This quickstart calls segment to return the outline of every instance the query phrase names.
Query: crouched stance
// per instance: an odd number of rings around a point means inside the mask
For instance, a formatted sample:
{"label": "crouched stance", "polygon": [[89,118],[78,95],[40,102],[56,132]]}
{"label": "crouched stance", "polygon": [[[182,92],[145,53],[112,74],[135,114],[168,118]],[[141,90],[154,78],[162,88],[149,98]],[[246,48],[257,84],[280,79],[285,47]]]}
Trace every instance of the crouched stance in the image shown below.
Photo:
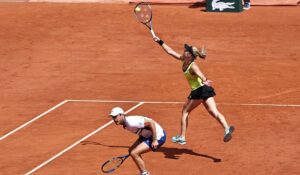
{"label": "crouched stance", "polygon": [[129,149],[130,155],[133,159],[140,171],[140,175],[150,175],[150,172],[146,168],[145,163],[141,156],[141,154],[151,151],[155,151],[166,142],[166,133],[159,124],[150,118],[143,116],[126,116],[122,108],[117,107],[112,109],[110,115],[113,119],[116,125],[122,125],[124,129],[125,129],[140,136],[135,142]]}

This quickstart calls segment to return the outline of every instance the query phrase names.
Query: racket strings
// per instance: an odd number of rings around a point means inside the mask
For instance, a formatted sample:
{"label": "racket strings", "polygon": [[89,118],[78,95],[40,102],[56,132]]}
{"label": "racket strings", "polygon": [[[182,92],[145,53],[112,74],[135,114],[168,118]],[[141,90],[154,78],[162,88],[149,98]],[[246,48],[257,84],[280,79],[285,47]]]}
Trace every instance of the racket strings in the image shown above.
{"label": "racket strings", "polygon": [[149,5],[141,4],[137,6],[136,7],[134,11],[136,16],[139,21],[143,23],[147,23],[151,21],[152,15],[152,11]]}
{"label": "racket strings", "polygon": [[102,169],[104,172],[108,172],[116,168],[122,164],[122,159],[118,158],[114,159],[113,159],[105,164],[102,168]]}

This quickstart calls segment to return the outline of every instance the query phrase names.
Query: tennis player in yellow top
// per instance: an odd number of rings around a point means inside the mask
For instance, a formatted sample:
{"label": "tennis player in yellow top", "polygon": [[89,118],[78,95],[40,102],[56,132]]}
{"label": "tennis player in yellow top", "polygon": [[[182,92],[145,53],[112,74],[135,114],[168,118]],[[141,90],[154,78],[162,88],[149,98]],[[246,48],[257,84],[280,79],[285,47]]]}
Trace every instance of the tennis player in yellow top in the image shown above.
{"label": "tennis player in yellow top", "polygon": [[186,133],[188,122],[188,117],[191,111],[202,103],[203,103],[206,109],[209,113],[211,115],[221,124],[224,129],[224,137],[223,141],[227,142],[231,140],[233,131],[234,131],[234,127],[228,125],[224,116],[218,111],[216,103],[214,99],[215,93],[214,89],[211,86],[212,81],[208,80],[206,76],[202,72],[195,62],[195,60],[198,56],[203,59],[205,59],[206,55],[204,46],[200,51],[195,47],[185,44],[183,54],[181,55],[176,52],[172,49],[158,37],[154,36],[154,41],[160,44],[165,51],[176,59],[182,61],[182,70],[191,88],[191,92],[186,101],[184,105],[182,110],[181,125],[181,131],[180,135],[172,137],[172,141],[176,143],[182,144],[186,144]]}

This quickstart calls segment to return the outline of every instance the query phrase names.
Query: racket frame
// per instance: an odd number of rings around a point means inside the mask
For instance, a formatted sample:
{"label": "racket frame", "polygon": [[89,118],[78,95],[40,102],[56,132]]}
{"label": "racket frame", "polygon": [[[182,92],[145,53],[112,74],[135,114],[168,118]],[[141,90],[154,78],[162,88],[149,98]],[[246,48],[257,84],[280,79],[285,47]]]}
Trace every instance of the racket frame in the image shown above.
{"label": "racket frame", "polygon": [[[147,2],[141,2],[139,3],[135,6],[134,11],[135,16],[139,22],[140,22],[146,26],[147,26],[147,27],[150,31],[152,35],[153,38],[156,37],[156,36],[153,29],[152,22],[152,15],[153,17],[152,12],[153,14],[152,9],[149,3]],[[150,20],[146,22],[145,23],[139,20],[136,14],[136,10],[135,9],[140,5],[144,5],[148,6],[151,11],[151,13]]]}
{"label": "racket frame", "polygon": [[[128,154],[126,155],[120,156],[112,158],[103,163],[101,167],[101,171],[104,173],[110,173],[114,171],[119,168],[130,155]],[[110,162],[111,162],[116,159],[120,159],[121,161],[121,163],[113,168],[109,170],[105,170],[103,169],[105,166],[106,165]]]}

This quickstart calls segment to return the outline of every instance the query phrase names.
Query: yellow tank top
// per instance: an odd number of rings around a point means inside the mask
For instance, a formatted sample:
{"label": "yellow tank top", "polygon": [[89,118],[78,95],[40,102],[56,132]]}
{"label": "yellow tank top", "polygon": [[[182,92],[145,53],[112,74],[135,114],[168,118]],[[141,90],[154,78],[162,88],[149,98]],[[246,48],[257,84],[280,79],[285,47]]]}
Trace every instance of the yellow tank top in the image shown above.
{"label": "yellow tank top", "polygon": [[185,70],[184,74],[192,90],[194,90],[204,85],[202,81],[197,75],[193,75],[190,73],[190,69],[194,63],[193,61],[188,67],[186,71]]}

